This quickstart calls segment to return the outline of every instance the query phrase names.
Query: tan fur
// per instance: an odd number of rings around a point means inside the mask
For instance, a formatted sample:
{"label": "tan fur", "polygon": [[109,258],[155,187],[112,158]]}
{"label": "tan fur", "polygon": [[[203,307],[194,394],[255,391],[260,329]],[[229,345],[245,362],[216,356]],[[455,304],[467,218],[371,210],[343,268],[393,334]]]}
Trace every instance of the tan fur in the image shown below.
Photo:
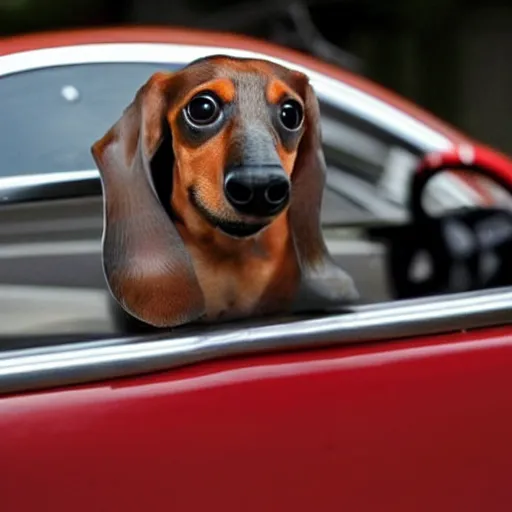
{"label": "tan fur", "polygon": [[[219,232],[205,227],[201,219],[194,219],[205,230],[200,234],[188,229],[184,226],[178,225],[178,229],[192,257],[196,273],[205,297],[207,319],[244,317],[259,313],[268,313],[290,300],[296,290],[294,285],[298,271],[295,261],[292,242],[287,225],[286,215],[282,215],[271,224],[260,236],[244,240],[234,240]],[[262,300],[268,294],[269,290],[273,290],[272,295],[274,299],[271,304],[264,304]],[[190,217],[196,217],[194,213],[190,211]]]}

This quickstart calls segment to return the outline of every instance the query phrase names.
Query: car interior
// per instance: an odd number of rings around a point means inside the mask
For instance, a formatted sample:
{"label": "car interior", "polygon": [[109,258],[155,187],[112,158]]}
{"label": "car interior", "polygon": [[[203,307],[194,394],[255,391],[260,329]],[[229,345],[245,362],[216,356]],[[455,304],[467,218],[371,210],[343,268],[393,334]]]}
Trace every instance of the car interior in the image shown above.
{"label": "car interior", "polygon": [[[96,192],[72,197],[58,194],[48,199],[30,200],[30,192],[20,201],[15,199],[9,179],[37,174],[60,173],[94,169],[88,142],[94,141],[117,119],[140,85],[155,71],[163,67],[158,64],[90,64],[49,68],[8,76],[0,80],[0,95],[11,100],[0,104],[0,123],[5,123],[13,136],[0,141],[0,350],[140,333],[152,329],[131,318],[121,310],[108,291],[102,269],[101,240],[103,225],[103,206],[100,187],[96,184]],[[512,285],[512,275],[503,264],[512,250],[512,215],[508,206],[459,208],[444,211],[447,202],[440,201],[442,186],[435,188],[436,176],[422,190],[421,197],[416,197],[430,214],[417,217],[411,209],[411,189],[410,170],[417,167],[423,156],[419,150],[372,125],[322,102],[322,131],[328,174],[321,215],[324,234],[329,250],[336,260],[354,279],[361,296],[359,303],[365,304]],[[500,236],[485,236],[492,231]],[[43,126],[37,119],[47,120]]]}

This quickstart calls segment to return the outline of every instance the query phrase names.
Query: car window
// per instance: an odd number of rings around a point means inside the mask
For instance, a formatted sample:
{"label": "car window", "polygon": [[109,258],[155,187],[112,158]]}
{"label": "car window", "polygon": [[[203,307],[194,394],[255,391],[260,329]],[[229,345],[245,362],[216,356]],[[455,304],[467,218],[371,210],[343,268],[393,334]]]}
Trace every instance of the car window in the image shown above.
{"label": "car window", "polygon": [[[21,206],[3,205],[0,211],[0,349],[63,342],[83,337],[112,335],[134,327],[112,299],[106,286],[101,265],[102,197],[84,197],[70,201],[34,202]],[[156,71],[166,69],[174,70],[182,66],[138,63],[125,64],[113,63],[63,66],[37,70],[6,76],[0,79],[0,94],[5,100],[0,105],[0,131],[6,135],[0,138],[0,177],[95,169],[89,147],[120,117],[140,86]],[[377,198],[374,190],[383,190],[392,157],[409,171],[415,156],[407,146],[359,120],[322,103],[321,107],[325,154],[328,167],[328,180],[321,212],[323,223],[343,224],[388,215],[386,208],[393,201],[384,196]],[[345,250],[344,241],[335,241],[341,264],[350,272],[362,274],[373,296],[385,297],[385,291],[377,293],[383,274],[382,263],[375,262],[375,254],[368,254],[356,244]],[[410,159],[395,157],[399,150]]]}
{"label": "car window", "polygon": [[97,64],[75,65],[39,69],[5,76],[0,79],[0,134],[0,177],[60,172],[91,169],[95,167],[90,152],[90,147],[121,115],[124,109],[132,100],[138,88],[155,72],[166,68],[175,70],[176,66],[140,63]]}
{"label": "car window", "polygon": [[321,106],[322,118],[322,134],[325,157],[329,166],[351,175],[385,195],[391,200],[402,203],[406,179],[417,164],[422,152],[416,148],[374,125],[322,102]]}

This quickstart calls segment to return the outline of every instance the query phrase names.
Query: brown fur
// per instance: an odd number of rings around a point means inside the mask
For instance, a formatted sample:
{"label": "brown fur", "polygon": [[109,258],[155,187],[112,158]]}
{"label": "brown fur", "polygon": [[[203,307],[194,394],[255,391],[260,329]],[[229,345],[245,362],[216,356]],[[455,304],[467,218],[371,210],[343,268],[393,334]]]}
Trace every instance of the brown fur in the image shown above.
{"label": "brown fur", "polygon": [[[158,326],[171,326],[202,318],[211,319],[242,317],[290,309],[305,290],[321,301],[337,301],[354,296],[351,280],[329,260],[320,229],[320,206],[325,177],[325,169],[320,143],[318,104],[306,76],[264,61],[237,59],[218,56],[196,62],[175,74],[156,73],[141,89],[118,123],[100,140],[95,143],[92,150],[101,173],[105,200],[104,261],[106,274],[112,293],[131,314],[148,323]],[[292,182],[292,204],[274,218],[268,219],[269,225],[257,235],[242,239],[233,238],[216,228],[191,199],[192,190],[203,208],[222,221],[253,223],[257,220],[240,214],[229,205],[223,193],[223,178],[226,167],[238,163],[252,133],[263,134],[273,145],[282,167]],[[204,140],[183,128],[182,111],[193,96],[204,91],[212,91],[234,110],[218,130]],[[172,173],[172,194],[168,200],[176,221],[171,221],[158,201],[150,180],[151,162],[157,151],[164,144],[172,144],[173,160],[154,171],[158,173]],[[293,98],[304,107],[306,118],[300,130],[284,141],[275,125],[270,111],[286,97]],[[164,124],[169,127],[172,141],[165,141]]]}

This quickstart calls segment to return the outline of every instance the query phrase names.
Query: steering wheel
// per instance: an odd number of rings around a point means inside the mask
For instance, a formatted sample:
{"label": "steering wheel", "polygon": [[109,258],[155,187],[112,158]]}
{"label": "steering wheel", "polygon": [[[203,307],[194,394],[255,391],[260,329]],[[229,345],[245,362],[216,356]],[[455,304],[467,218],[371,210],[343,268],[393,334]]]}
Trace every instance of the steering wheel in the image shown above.
{"label": "steering wheel", "polygon": [[409,200],[410,223],[404,226],[373,229],[373,236],[385,240],[388,244],[387,265],[391,288],[396,298],[410,298],[445,293],[451,293],[512,285],[512,210],[495,206],[464,208],[436,217],[429,214],[422,205],[425,188],[433,177],[445,171],[465,170],[487,177],[502,187],[512,196],[512,163],[486,148],[469,145],[462,145],[447,152],[427,154],[412,177]]}

